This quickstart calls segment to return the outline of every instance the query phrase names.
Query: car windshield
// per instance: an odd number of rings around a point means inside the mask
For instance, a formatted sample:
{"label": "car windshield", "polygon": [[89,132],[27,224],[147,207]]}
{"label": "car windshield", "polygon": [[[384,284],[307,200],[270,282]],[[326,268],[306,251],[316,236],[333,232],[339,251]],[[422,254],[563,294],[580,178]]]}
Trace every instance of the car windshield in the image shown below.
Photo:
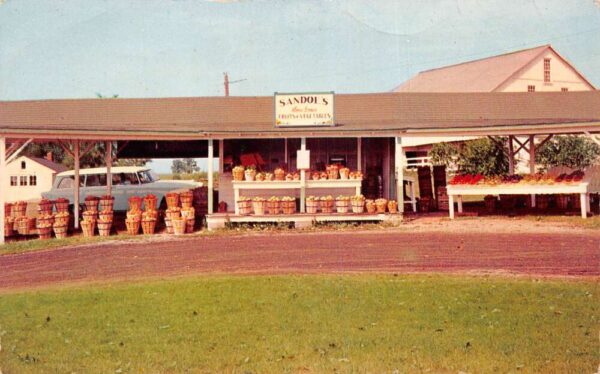
{"label": "car windshield", "polygon": [[141,171],[138,173],[139,179],[142,184],[146,183],[150,183],[155,181],[159,178],[155,178],[155,175],[149,170],[143,170],[145,171]]}

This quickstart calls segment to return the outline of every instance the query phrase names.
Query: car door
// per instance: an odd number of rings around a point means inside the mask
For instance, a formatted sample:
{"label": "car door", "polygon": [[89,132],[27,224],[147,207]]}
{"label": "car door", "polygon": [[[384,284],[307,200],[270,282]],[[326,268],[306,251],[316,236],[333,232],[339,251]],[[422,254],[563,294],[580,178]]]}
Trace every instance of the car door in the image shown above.
{"label": "car door", "polygon": [[119,206],[123,206],[122,210],[128,210],[128,198],[135,195],[143,197],[143,195],[140,191],[140,185],[139,180],[136,173],[127,173],[121,173],[117,174],[119,183],[118,187],[119,199]]}
{"label": "car door", "polygon": [[84,199],[88,196],[94,196],[98,197],[102,196],[106,194],[106,185],[107,187],[106,178],[106,174],[89,174],[86,178],[85,183],[85,187],[83,188],[84,192]]}

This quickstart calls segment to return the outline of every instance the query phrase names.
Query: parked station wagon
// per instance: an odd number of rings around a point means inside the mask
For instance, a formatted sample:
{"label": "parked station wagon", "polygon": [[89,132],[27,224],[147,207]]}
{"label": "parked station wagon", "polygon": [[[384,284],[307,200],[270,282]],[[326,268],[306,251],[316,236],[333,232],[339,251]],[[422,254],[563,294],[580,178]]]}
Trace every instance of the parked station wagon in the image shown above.
{"label": "parked station wagon", "polygon": [[[191,189],[203,185],[193,181],[161,181],[151,169],[143,167],[112,167],[111,171],[112,177],[112,194],[114,198],[114,211],[126,211],[128,207],[128,199],[132,196],[138,196],[142,197],[148,194],[156,195],[159,207],[163,204],[164,196],[169,192]],[[102,168],[80,169],[80,201],[83,205],[85,197],[91,195],[99,197],[107,194],[107,168]],[[49,192],[42,193],[42,197],[52,200],[60,198],[65,198],[74,203],[74,170],[58,173],[52,188]]]}

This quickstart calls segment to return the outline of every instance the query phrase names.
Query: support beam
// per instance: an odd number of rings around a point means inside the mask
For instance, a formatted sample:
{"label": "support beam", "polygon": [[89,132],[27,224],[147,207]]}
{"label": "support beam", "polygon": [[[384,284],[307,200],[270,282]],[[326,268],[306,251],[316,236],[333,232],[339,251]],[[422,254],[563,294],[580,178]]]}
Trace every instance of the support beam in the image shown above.
{"label": "support beam", "polygon": [[129,141],[123,141],[121,145],[117,150],[115,156],[115,158],[119,158],[118,157],[121,152],[129,143]]}
{"label": "support beam", "polygon": [[550,134],[535,147],[539,149],[540,148],[554,136],[553,134]]}
{"label": "support beam", "polygon": [[[301,168],[300,173],[300,183],[301,187],[300,194],[300,212],[303,213],[307,210],[305,210],[306,188],[306,170]],[[306,150],[306,138],[302,136],[301,141],[301,150]]]}
{"label": "support beam", "polygon": [[357,170],[362,172],[362,139],[363,138],[359,137],[357,139]]}
{"label": "support beam", "polygon": [[498,146],[503,147],[504,145],[505,144],[501,141],[497,139],[493,136],[488,136],[488,138],[498,145]]}
{"label": "support beam", "polygon": [[[529,158],[530,174],[535,174],[536,170],[535,165],[535,153],[536,149],[535,142],[535,137],[534,135],[530,135],[528,140],[529,144]],[[531,194],[531,207],[535,207],[536,205],[536,199],[535,194]]]}
{"label": "support beam", "polygon": [[5,192],[8,186],[7,179],[8,177],[6,167],[6,137],[0,137],[0,245],[3,245],[5,242],[5,234],[4,230],[5,214],[5,206],[4,208],[5,200]]}
{"label": "support beam", "polygon": [[209,139],[208,142],[208,215],[213,213],[214,198],[213,193],[214,186],[213,175],[214,174],[213,169],[213,160],[214,148],[213,139]]}
{"label": "support beam", "polygon": [[396,180],[396,195],[398,206],[398,211],[403,214],[405,209],[404,206],[404,172],[405,152],[402,146],[402,137],[395,137],[395,158]]}
{"label": "support beam", "polygon": [[74,152],[67,146],[68,145],[64,143],[59,139],[56,140],[60,147],[69,155],[74,158]]}
{"label": "support beam", "polygon": [[521,150],[526,150],[524,151],[529,152],[529,149],[528,144],[529,140],[524,141],[526,142],[521,143],[518,139],[517,137],[513,137],[513,139],[519,146],[514,152],[514,154],[518,154]]}
{"label": "support beam", "polygon": [[7,158],[16,150],[20,147],[22,143],[19,141],[15,141],[6,149],[5,153]]}
{"label": "support beam", "polygon": [[33,139],[31,138],[25,142],[15,151],[10,151],[13,153],[6,156],[8,158],[5,160],[6,164],[7,164],[11,162],[23,151],[25,147],[31,143]]}
{"label": "support beam", "polygon": [[84,151],[80,153],[80,157],[85,155],[91,151],[92,149],[96,144],[96,142],[91,142],[87,144],[87,145],[84,149]]}
{"label": "support beam", "polygon": [[74,220],[74,228],[77,229],[79,228],[80,199],[80,176],[79,172],[80,168],[80,144],[79,140],[73,140],[74,150],[73,154],[74,160],[74,196],[73,200]]}
{"label": "support beam", "polygon": [[112,145],[113,145],[112,141],[107,141],[106,144],[106,149],[105,160],[107,172],[106,176],[107,180],[107,195],[112,195],[112,172],[111,170],[113,161],[112,154],[113,149]]}
{"label": "support beam", "polygon": [[222,174],[224,170],[224,141],[225,140],[221,139],[219,141],[218,147],[219,145],[219,168],[218,170],[220,174]]}
{"label": "support beam", "polygon": [[595,134],[591,134],[591,133],[586,131],[585,134],[593,141],[600,146],[600,135]]}
{"label": "support beam", "polygon": [[508,149],[509,155],[508,153],[509,169],[509,175],[514,175],[515,170],[514,165],[514,153],[515,155],[513,144],[513,137],[512,135],[508,137]]}

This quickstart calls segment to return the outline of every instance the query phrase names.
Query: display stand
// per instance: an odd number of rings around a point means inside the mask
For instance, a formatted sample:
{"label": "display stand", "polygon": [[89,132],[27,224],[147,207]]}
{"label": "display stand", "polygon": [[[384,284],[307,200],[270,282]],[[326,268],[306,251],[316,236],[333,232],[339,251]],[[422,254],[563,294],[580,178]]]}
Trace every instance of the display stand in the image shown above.
{"label": "display stand", "polygon": [[551,185],[535,184],[523,184],[519,183],[513,184],[504,184],[496,186],[474,185],[447,185],[447,191],[449,202],[449,215],[452,220],[454,217],[454,199],[456,198],[459,213],[463,213],[462,198],[464,196],[509,195],[568,194],[576,194],[580,195],[581,203],[581,217],[585,219],[590,208],[588,184],[586,181],[581,183],[573,184],[559,183]]}

